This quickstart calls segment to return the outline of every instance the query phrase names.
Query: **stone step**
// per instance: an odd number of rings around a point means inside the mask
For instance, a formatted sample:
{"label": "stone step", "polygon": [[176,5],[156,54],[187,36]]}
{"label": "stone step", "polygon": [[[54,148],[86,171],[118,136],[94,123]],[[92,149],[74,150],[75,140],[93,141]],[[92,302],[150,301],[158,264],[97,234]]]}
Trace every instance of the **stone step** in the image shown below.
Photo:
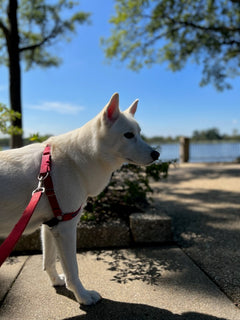
{"label": "stone step", "polygon": [[171,222],[171,218],[163,212],[159,212],[157,213],[135,213],[130,216],[130,227],[132,235],[134,242],[139,243],[163,243],[172,241]]}
{"label": "stone step", "polygon": [[[171,219],[162,209],[158,209],[153,213],[152,211],[143,213],[135,213],[130,216],[130,226],[128,226],[119,220],[113,221],[99,225],[80,223],[77,230],[77,249],[87,249],[109,247],[128,247],[132,245],[141,243],[144,244],[158,243],[160,244],[167,243],[172,241]],[[33,233],[33,234],[21,237],[14,250],[14,252],[18,252],[41,251],[40,229]]]}

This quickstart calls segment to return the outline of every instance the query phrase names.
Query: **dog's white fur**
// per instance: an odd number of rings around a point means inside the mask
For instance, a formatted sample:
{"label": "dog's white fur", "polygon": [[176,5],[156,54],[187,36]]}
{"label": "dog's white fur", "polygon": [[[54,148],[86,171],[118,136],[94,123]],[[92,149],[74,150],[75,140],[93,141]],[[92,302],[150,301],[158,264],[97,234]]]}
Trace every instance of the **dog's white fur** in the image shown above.
{"label": "dog's white fur", "polygon": [[[155,159],[151,155],[153,149],[140,138],[140,129],[133,117],[136,111],[138,100],[134,101],[132,105],[124,112],[119,111],[119,97],[117,93],[111,97],[109,102],[97,116],[79,129],[62,135],[50,138],[43,143],[32,144],[22,148],[0,152],[0,235],[4,237],[8,235],[26,207],[31,196],[31,192],[36,188],[42,153],[46,144],[51,144],[52,160],[52,169],[51,173],[56,194],[62,211],[66,213],[74,211],[86,202],[88,196],[97,195],[109,182],[112,172],[120,167],[124,163],[129,162],[142,165],[151,164]],[[76,228],[80,215],[69,221],[61,222],[53,228],[41,224],[54,217],[47,199],[44,194],[26,229],[25,234],[32,232],[42,225],[43,265],[54,286],[65,285],[74,293],[78,302],[88,305],[96,303],[101,297],[97,292],[85,290],[78,277],[78,269],[76,257]],[[55,246],[58,250],[63,270],[65,275],[58,275],[55,267],[56,255]],[[128,139],[123,135],[128,132],[134,133],[134,137]]]}

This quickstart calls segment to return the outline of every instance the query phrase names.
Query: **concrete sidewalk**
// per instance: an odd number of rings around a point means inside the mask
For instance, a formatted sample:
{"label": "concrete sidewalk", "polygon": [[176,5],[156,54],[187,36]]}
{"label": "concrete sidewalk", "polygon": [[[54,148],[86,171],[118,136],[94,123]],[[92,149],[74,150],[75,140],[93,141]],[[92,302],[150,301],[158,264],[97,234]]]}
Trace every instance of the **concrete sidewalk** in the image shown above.
{"label": "concrete sidewalk", "polygon": [[98,304],[90,307],[79,307],[72,294],[65,288],[56,288],[51,287],[48,277],[42,270],[42,255],[24,256],[8,259],[0,270],[0,298],[1,302],[0,315],[0,320],[11,319],[22,319],[26,320],[43,319],[66,319],[133,320],[137,319],[180,320],[240,320],[240,311],[219,289],[178,247],[169,246],[167,247],[155,247],[113,250],[89,251],[78,254],[79,274],[83,283],[87,288],[96,290],[103,296],[103,300]]}
{"label": "concrete sidewalk", "polygon": [[240,307],[240,252],[239,248],[240,240],[240,164],[232,164],[228,163],[222,164],[211,163],[199,164],[193,164],[189,163],[174,167],[171,167],[168,179],[163,180],[159,183],[155,183],[158,193],[155,194],[156,204],[161,206],[166,209],[167,214],[172,220],[174,240],[182,249],[217,285],[234,303]]}

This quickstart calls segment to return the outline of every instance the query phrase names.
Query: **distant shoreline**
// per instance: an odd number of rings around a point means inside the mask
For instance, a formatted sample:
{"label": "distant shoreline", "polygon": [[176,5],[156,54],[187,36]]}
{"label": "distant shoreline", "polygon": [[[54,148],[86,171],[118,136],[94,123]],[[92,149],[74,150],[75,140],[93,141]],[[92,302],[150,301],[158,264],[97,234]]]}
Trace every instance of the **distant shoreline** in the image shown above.
{"label": "distant shoreline", "polygon": [[[212,139],[198,140],[189,138],[191,143],[198,144],[204,144],[209,143],[207,144],[234,143],[240,143],[240,138],[232,138],[234,137],[227,139],[222,139],[210,140]],[[172,138],[170,139],[161,137],[157,138],[148,138],[144,137],[144,140],[148,143],[152,145],[165,144],[175,144],[179,143],[179,141],[180,137],[176,138]],[[0,150],[3,149],[9,149],[8,144],[9,146],[9,141],[7,138],[3,138],[1,139],[0,140]],[[34,143],[25,138],[24,145],[26,145],[32,143]]]}
{"label": "distant shoreline", "polygon": [[[240,162],[240,141],[222,140],[193,141],[192,140],[190,144],[190,156],[189,163],[200,162],[204,163],[209,162]],[[171,142],[151,143],[151,145],[157,148],[160,152],[160,160],[163,161],[179,160],[180,156],[180,145],[179,141],[174,142],[172,140]],[[7,145],[0,147],[0,149],[5,150],[9,149]]]}

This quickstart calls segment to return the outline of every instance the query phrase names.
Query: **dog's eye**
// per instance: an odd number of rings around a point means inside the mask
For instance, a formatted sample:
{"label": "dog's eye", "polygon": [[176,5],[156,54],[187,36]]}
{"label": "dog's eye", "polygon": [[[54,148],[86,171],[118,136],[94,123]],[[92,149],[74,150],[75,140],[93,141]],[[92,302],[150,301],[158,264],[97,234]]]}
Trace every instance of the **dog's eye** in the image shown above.
{"label": "dog's eye", "polygon": [[134,133],[130,132],[128,132],[123,135],[128,139],[130,139],[134,137]]}

